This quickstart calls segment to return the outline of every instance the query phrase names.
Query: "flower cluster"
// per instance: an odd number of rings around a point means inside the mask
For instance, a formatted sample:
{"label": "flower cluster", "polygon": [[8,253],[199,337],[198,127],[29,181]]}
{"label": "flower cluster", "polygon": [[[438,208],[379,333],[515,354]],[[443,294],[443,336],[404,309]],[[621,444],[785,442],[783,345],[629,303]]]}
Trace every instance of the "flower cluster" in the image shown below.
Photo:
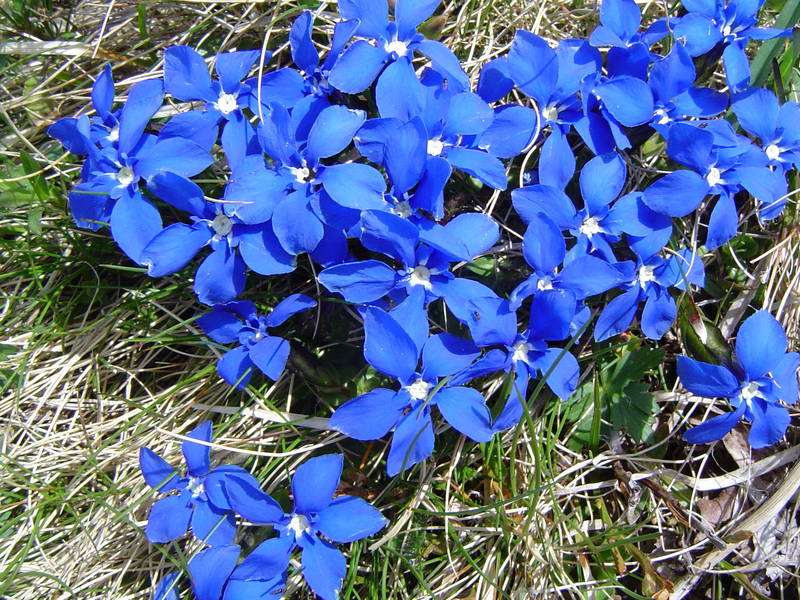
{"label": "flower cluster", "polygon": [[[215,55],[212,75],[203,56],[183,45],[165,51],[163,78],[138,82],[115,109],[111,70],[107,67],[93,85],[94,116],[61,119],[48,129],[70,152],[88,157],[68,200],[77,225],[95,230],[106,225],[124,254],[155,278],[174,274],[197,260],[193,291],[210,310],[197,323],[218,344],[239,343],[218,361],[219,375],[231,386],[245,387],[256,370],[273,380],[280,378],[290,351],[289,342],[268,332],[317,302],[303,294],[290,295],[264,317],[243,295],[248,277],[284,275],[295,270],[302,254],[312,263],[324,296],[352,304],[364,323],[363,357],[387,382],[343,403],[331,416],[332,427],[358,440],[374,440],[392,432],[386,472],[395,476],[433,453],[436,416],[474,441],[485,442],[519,422],[525,410],[530,379],[542,377],[555,395],[566,399],[577,387],[580,372],[571,345],[586,336],[602,342],[637,325],[645,337],[658,340],[674,325],[677,295],[696,293],[706,280],[697,240],[673,234],[673,219],[695,214],[705,230],[705,249],[717,248],[735,237],[751,197],[759,221],[778,218],[788,198],[787,173],[800,165],[800,106],[749,84],[747,42],[788,36],[791,31],[756,27],[760,1],[683,0],[684,15],[643,25],[634,0],[602,0],[599,25],[588,38],[549,42],[529,31],[517,30],[508,53],[486,63],[473,83],[451,50],[417,31],[438,7],[438,1],[396,0],[391,18],[387,0],[339,0],[340,19],[330,31],[326,54],[318,52],[313,14],[305,11],[294,20],[288,37],[293,65],[271,69],[271,54],[247,49]],[[333,488],[316,485],[326,498],[304,499],[303,484],[295,490],[296,511],[286,515],[243,474],[225,467],[209,470],[207,456],[187,444],[188,478],[167,477],[172,469],[144,450],[142,463],[150,486],[180,492],[157,503],[147,532],[155,542],[173,539],[191,525],[194,535],[216,544],[198,563],[215,560],[230,577],[201,585],[204,598],[233,597],[257,560],[276,578],[295,545],[303,550],[304,572],[314,591],[328,598],[344,571],[343,562],[317,532],[336,542],[353,538],[354,531],[341,532],[325,515],[362,510],[372,532],[379,520],[356,501],[329,501]],[[776,332],[769,352],[751,331],[747,322],[737,341],[737,363],[729,367],[701,367],[686,357],[678,363],[685,386],[700,395],[731,398],[737,411],[687,433],[690,442],[715,440],[743,415],[753,422],[753,445],[773,444],[785,430],[789,415],[775,402],[796,400],[796,361]],[[445,201],[450,180],[469,177],[477,187],[507,191],[516,156],[537,156],[536,169],[519,174],[524,185],[511,190],[508,223],[524,225],[520,250],[528,268],[512,289],[500,293],[458,269],[464,264],[511,249],[490,211],[474,212]],[[281,535],[238,566],[231,510],[255,522],[272,524]],[[632,161],[635,151],[650,138],[663,144],[671,169],[654,177]],[[491,374],[508,376],[512,383],[494,415],[472,381]],[[698,76],[693,58],[721,56],[728,88],[716,89]],[[212,165],[227,181],[212,198],[192,178]],[[462,336],[429,327],[432,310],[459,323]],[[181,110],[169,119],[159,115],[166,94]],[[331,457],[308,469],[339,470]]]}
{"label": "flower cluster", "polygon": [[[386,521],[379,511],[360,498],[348,495],[334,496],[342,473],[343,457],[337,454],[322,455],[308,460],[297,468],[292,479],[293,510],[286,514],[276,501],[259,489],[259,482],[239,466],[224,465],[211,469],[209,455],[212,427],[208,421],[189,433],[182,447],[187,466],[187,476],[181,478],[174,468],[146,447],[140,449],[140,465],[145,481],[158,492],[179,492],[158,500],[151,509],[146,530],[147,538],[152,542],[166,543],[177,539],[185,533],[190,522],[194,536],[209,546],[189,560],[188,567],[196,600],[235,600],[241,598],[270,598],[283,592],[291,554],[300,547],[303,576],[313,591],[324,600],[336,600],[346,572],[346,559],[330,542],[349,543],[374,534],[385,526]],[[277,535],[261,543],[240,560],[241,547],[233,543],[236,531],[236,514],[251,523],[271,525]],[[154,600],[177,600],[177,572],[164,577],[156,589]]]}

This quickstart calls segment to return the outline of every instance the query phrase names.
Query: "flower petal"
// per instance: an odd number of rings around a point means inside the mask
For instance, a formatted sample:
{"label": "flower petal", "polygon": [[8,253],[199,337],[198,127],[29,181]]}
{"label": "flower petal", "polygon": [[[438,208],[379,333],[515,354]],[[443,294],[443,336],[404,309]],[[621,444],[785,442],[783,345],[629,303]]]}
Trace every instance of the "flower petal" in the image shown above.
{"label": "flower petal", "polygon": [[677,372],[682,384],[690,393],[707,398],[731,398],[738,392],[739,382],[729,369],[723,366],[710,364],[694,360],[686,356],[680,355],[677,359]]}
{"label": "flower petal", "polygon": [[303,552],[301,557],[302,573],[304,578],[313,592],[323,600],[338,600],[341,586],[347,569],[345,557],[332,545],[316,537],[304,538]]}
{"label": "flower petal", "polygon": [[357,40],[347,48],[334,65],[330,72],[328,80],[333,87],[347,94],[358,94],[370,86],[380,72],[388,56],[385,50],[374,46],[363,40]]}
{"label": "flower petal", "polygon": [[415,465],[431,455],[434,445],[434,433],[428,409],[421,405],[401,419],[393,435],[386,463],[387,475],[393,476]]}
{"label": "flower petal", "polygon": [[240,547],[236,545],[221,545],[209,548],[193,557],[189,562],[188,567],[192,580],[192,588],[197,600],[219,600],[226,581],[235,566],[240,554]]}
{"label": "flower petal", "polygon": [[[295,546],[293,535],[282,535],[264,541],[251,551],[236,568],[230,577],[232,581],[265,581],[281,575],[288,566],[292,551]],[[245,600],[251,600],[250,596]]]}
{"label": "flower petal", "polygon": [[141,447],[139,451],[139,463],[141,471],[147,485],[159,492],[166,492],[178,489],[177,485],[178,477],[177,470],[162,458],[146,447]]}
{"label": "flower petal", "polygon": [[678,170],[672,172],[656,181],[643,191],[643,201],[650,209],[658,213],[674,217],[683,217],[695,210],[709,191],[709,187],[705,179],[695,172],[687,170]]}
{"label": "flower petal", "polygon": [[318,276],[319,280],[329,291],[342,294],[348,302],[357,303],[376,301],[384,296],[396,286],[397,274],[394,269],[384,263],[374,260],[345,263],[324,269]]}
{"label": "flower petal", "polygon": [[133,196],[124,195],[115,203],[111,213],[111,232],[115,241],[123,252],[132,260],[141,266],[146,264],[143,252],[147,245],[162,229],[162,222],[158,210],[137,191]]}
{"label": "flower petal", "polygon": [[442,333],[430,337],[423,347],[423,376],[437,378],[451,375],[469,366],[474,360],[480,356],[480,351],[471,340],[460,338],[448,333]]}
{"label": "flower petal", "polygon": [[187,531],[192,512],[191,508],[183,495],[175,495],[160,499],[153,505],[149,513],[147,525],[145,530],[146,536],[150,542],[159,543],[167,543],[180,537]]}
{"label": "flower petal", "polygon": [[777,367],[786,352],[787,340],[783,327],[768,311],[762,309],[758,311],[744,321],[739,329],[736,340],[736,357],[743,368],[748,380],[752,381],[764,376],[768,372]]}
{"label": "flower petal", "polygon": [[295,511],[304,514],[319,512],[326,508],[331,502],[334,493],[338,486],[342,471],[344,457],[340,454],[327,454],[311,458],[297,468],[292,478],[292,492],[294,499]]}
{"label": "flower petal", "polygon": [[281,520],[284,515],[283,510],[277,502],[258,488],[254,486],[250,480],[231,475],[225,479],[225,489],[230,500],[230,504],[236,513],[251,522],[261,524],[274,524]]}
{"label": "flower petal", "polygon": [[252,376],[252,371],[253,363],[250,358],[246,347],[240,346],[225,353],[217,363],[217,370],[220,377],[230,385],[236,387],[236,389],[244,389]]}
{"label": "flower petal", "polygon": [[380,172],[368,165],[357,163],[342,163],[326,167],[318,175],[317,179],[323,186],[325,190],[336,203],[342,206],[360,210],[381,209],[386,205],[383,196],[386,189],[386,183]]}
{"label": "flower petal", "polygon": [[266,336],[250,347],[249,352],[250,359],[262,373],[274,381],[278,380],[283,372],[290,352],[290,346],[288,341],[280,337]]}
{"label": "flower petal", "polygon": [[216,546],[232,544],[236,533],[236,521],[232,512],[216,508],[209,503],[200,501],[196,505],[191,517],[191,529],[196,538],[203,541],[210,546]]}
{"label": "flower petal", "polygon": [[316,524],[322,534],[335,543],[349,543],[372,535],[386,526],[387,521],[377,509],[362,499],[352,496],[347,495],[338,497],[326,508],[320,512]]}
{"label": "flower petal", "polygon": [[381,373],[405,381],[411,377],[416,370],[419,358],[418,352],[415,344],[411,337],[397,321],[389,314],[378,308],[367,307],[363,312],[365,337],[364,346],[364,355],[368,363]]}
{"label": "flower petal", "polygon": [[398,423],[408,403],[408,395],[400,394],[392,390],[377,388],[346,402],[337,408],[331,417],[330,422],[331,428],[341,432],[354,439],[366,441],[377,439],[383,436]]}
{"label": "flower petal", "polygon": [[119,151],[123,153],[130,153],[141,140],[144,130],[150,120],[163,103],[164,90],[162,81],[158,79],[150,79],[135,84],[130,90],[120,114],[119,121],[119,139],[118,143]]}
{"label": "flower petal", "polygon": [[172,274],[182,270],[211,239],[213,234],[205,224],[201,223],[197,226],[191,226],[181,223],[175,223],[160,231],[141,251],[140,258],[143,265],[147,266],[149,276],[154,277],[160,277]]}
{"label": "flower petal", "polygon": [[306,150],[307,160],[312,164],[317,163],[319,159],[330,157],[344,150],[351,142],[356,132],[366,120],[366,113],[361,110],[350,109],[344,106],[334,105],[325,108],[320,112],[313,124],[309,133]]}
{"label": "flower petal", "polygon": [[491,416],[484,397],[475,389],[463,387],[445,387],[435,395],[434,400],[446,421],[459,432],[473,440],[480,443],[486,443],[490,441],[494,434],[491,423]]}
{"label": "flower petal", "polygon": [[195,275],[194,290],[199,300],[204,304],[211,305],[229,302],[241,294],[245,284],[245,269],[243,261],[239,255],[223,239],[211,254],[207,256],[199,266]]}
{"label": "flower petal", "polygon": [[213,102],[217,100],[212,88],[210,76],[205,61],[197,52],[187,46],[171,46],[164,52],[164,84],[166,92],[179,100],[185,101],[202,100],[209,102]]}
{"label": "flower petal", "polygon": [[753,420],[749,435],[749,442],[753,449],[765,448],[778,442],[785,434],[791,420],[788,410],[782,406],[756,398],[751,405],[752,416]]}
{"label": "flower petal", "polygon": [[740,420],[745,410],[747,404],[742,402],[739,407],[735,410],[710,419],[686,431],[683,436],[684,440],[690,443],[697,444],[703,444],[722,439]]}

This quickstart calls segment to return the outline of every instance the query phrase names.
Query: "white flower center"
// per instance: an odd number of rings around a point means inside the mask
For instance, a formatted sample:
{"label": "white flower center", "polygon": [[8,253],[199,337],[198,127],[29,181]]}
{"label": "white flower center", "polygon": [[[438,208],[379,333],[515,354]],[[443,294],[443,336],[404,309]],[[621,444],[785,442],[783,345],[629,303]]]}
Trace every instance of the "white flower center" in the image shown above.
{"label": "white flower center", "polygon": [[291,518],[287,528],[294,533],[295,537],[300,537],[304,532],[309,532],[311,528],[308,519],[303,515],[294,513]]}
{"label": "white flower center", "polygon": [[290,167],[289,170],[294,177],[298,183],[306,183],[310,175],[310,170],[306,167],[298,168]]}
{"label": "white flower center", "polygon": [[775,144],[771,144],[765,148],[765,152],[768,158],[774,161],[779,160],[781,155],[781,148]]}
{"label": "white flower center", "polygon": [[762,384],[758,382],[754,381],[742,386],[740,391],[742,397],[745,401],[749,403],[754,397],[764,398],[763,394],[760,390]]}
{"label": "white flower center", "polygon": [[558,117],[559,117],[559,113],[558,109],[556,105],[551,104],[542,110],[542,117],[547,121],[553,122],[557,121]]}
{"label": "white flower center", "polygon": [[647,282],[655,281],[654,269],[650,266],[644,265],[638,271],[637,279],[639,284],[644,287]]}
{"label": "white flower center", "polygon": [[115,177],[121,186],[127,186],[131,184],[134,180],[135,176],[133,170],[129,167],[126,166],[121,168],[118,172]]}
{"label": "white flower center", "polygon": [[394,52],[401,57],[406,55],[408,51],[407,44],[404,42],[397,40],[384,44],[384,48],[386,52],[390,53]]}
{"label": "white flower center", "polygon": [[403,201],[398,203],[393,207],[392,212],[397,215],[403,218],[407,218],[411,216],[412,210],[408,201]]}
{"label": "white flower center", "polygon": [[435,139],[437,140],[429,140],[427,144],[427,153],[432,156],[439,156],[444,148],[444,144],[441,140]]}
{"label": "white flower center", "polygon": [[117,142],[119,139],[119,126],[114,126],[110,131],[107,137],[107,139],[113,143],[113,142]]}
{"label": "white flower center", "polygon": [[537,282],[537,289],[540,291],[549,290],[553,289],[552,277],[546,276],[542,278]]}
{"label": "white flower center", "polygon": [[530,343],[519,341],[513,347],[512,361],[516,362],[521,361],[527,361],[529,352],[533,349],[532,345]]}
{"label": "white flower center", "polygon": [[216,235],[220,237],[224,237],[231,233],[233,225],[231,218],[221,213],[216,215],[211,224],[211,226]]}
{"label": "white flower center", "polygon": [[712,167],[708,172],[706,176],[706,180],[708,185],[712,187],[722,182],[721,172],[718,168]]}
{"label": "white flower center", "polygon": [[671,121],[671,120],[665,109],[661,108],[654,111],[654,116],[658,117],[657,124],[663,125]]}
{"label": "white flower center", "polygon": [[218,110],[224,114],[228,114],[230,113],[238,108],[237,95],[222,92],[219,97],[215,105]]}
{"label": "white flower center", "polygon": [[431,288],[430,278],[431,274],[430,269],[423,265],[419,265],[413,268],[409,281],[412,286],[421,285],[427,289]]}
{"label": "white flower center", "polygon": [[433,385],[421,379],[418,379],[406,388],[413,399],[418,401],[426,399],[432,386]]}
{"label": "white flower center", "polygon": [[188,482],[187,487],[191,493],[193,498],[197,498],[205,492],[203,479],[199,477],[190,477]]}
{"label": "white flower center", "polygon": [[580,232],[588,237],[603,232],[603,230],[599,224],[599,220],[595,217],[587,217],[583,222],[579,228]]}

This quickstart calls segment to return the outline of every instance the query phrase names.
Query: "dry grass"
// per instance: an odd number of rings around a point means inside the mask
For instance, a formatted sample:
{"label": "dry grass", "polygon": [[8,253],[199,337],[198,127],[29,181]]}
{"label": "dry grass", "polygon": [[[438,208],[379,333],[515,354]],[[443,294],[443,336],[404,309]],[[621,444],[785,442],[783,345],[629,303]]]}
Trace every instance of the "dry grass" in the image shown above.
{"label": "dry grass", "polygon": [[[277,383],[234,393],[217,379],[213,369],[214,352],[191,323],[197,312],[186,274],[153,282],[125,265],[104,232],[94,235],[73,229],[65,213],[63,195],[80,166],[43,137],[43,125],[87,106],[91,81],[106,60],[114,61],[118,97],[145,74],[158,73],[161,49],[178,42],[220,49],[267,46],[284,50],[277,62],[286,62],[286,27],[303,2],[194,1],[164,3],[83,2],[56,5],[41,21],[72,35],[69,46],[45,46],[38,30],[5,32],[24,45],[4,50],[12,65],[0,84],[0,164],[6,183],[34,181],[40,174],[15,171],[26,153],[36,162],[51,193],[37,204],[15,205],[0,217],[0,327],[4,343],[0,369],[0,592],[18,600],[123,600],[148,598],[155,580],[187,562],[177,545],[156,548],[141,533],[152,498],[138,472],[137,449],[144,444],[179,465],[179,437],[207,418],[214,417],[216,460],[244,464],[259,475],[267,491],[280,493],[296,465],[322,447],[346,452],[349,464],[344,483],[382,508],[393,522],[381,535],[351,548],[350,598],[610,598],[616,595],[665,598],[670,589],[702,589],[719,598],[736,590],[756,598],[769,566],[779,569],[770,593],[791,594],[797,571],[797,497],[784,493],[799,482],[783,476],[799,454],[795,429],[777,454],[749,453],[738,432],[710,449],[688,447],[667,433],[713,409],[704,401],[669,391],[657,397],[663,411],[657,443],[639,446],[614,430],[599,446],[577,450],[567,444],[580,425],[559,404],[537,398],[525,423],[483,447],[449,434],[435,457],[404,478],[389,480],[382,474],[383,443],[357,445],[323,429],[333,399],[344,401],[347,390],[331,392],[298,364]],[[595,20],[594,5],[471,0],[446,3],[441,29],[475,79],[482,63],[508,50],[515,28],[527,28],[553,40],[586,34]],[[798,335],[799,236],[792,225],[764,232],[775,241],[766,253],[740,261],[753,278],[719,306],[723,332],[731,334],[749,306],[765,306],[777,313],[795,343]],[[691,565],[721,544],[729,551],[715,562],[701,562],[706,572],[724,573],[698,580]],[[767,514],[757,508],[782,489],[786,504]],[[585,351],[582,365],[591,383],[591,368],[606,357]],[[705,258],[722,273],[730,260],[720,251]],[[317,11],[321,23],[331,19],[336,3],[324,1]],[[287,424],[281,417],[289,412],[323,419]],[[750,536],[741,533],[742,518],[760,518]],[[316,357],[321,363],[338,351],[319,343]],[[352,343],[360,336],[357,320],[346,316]],[[281,295],[281,288],[259,287],[260,299]],[[306,597],[293,575],[290,597]],[[330,313],[322,313],[321,329],[332,326]],[[661,15],[660,4],[647,3],[649,14]],[[487,390],[497,394],[500,382],[487,382]]]}

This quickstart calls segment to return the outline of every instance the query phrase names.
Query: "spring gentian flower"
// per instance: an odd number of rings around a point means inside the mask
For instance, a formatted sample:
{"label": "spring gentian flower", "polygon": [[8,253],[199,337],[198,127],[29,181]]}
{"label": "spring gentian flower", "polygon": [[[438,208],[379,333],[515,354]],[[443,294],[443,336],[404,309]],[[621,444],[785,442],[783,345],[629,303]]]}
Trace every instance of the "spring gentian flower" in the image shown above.
{"label": "spring gentian flower", "polygon": [[767,40],[791,35],[791,29],[763,28],[756,27],[758,12],[765,0],[729,0],[726,5],[723,0],[681,0],[688,13],[676,20],[673,31],[674,38],[683,40],[689,53],[693,56],[704,54],[720,43],[724,48],[723,62],[729,87],[734,91],[741,91],[747,87],[750,76],[749,60],[745,52],[745,48],[750,39]]}
{"label": "spring gentian flower", "polygon": [[599,13],[601,25],[595,28],[589,39],[590,44],[597,47],[610,46],[607,56],[607,71],[613,75],[630,75],[644,80],[650,61],[650,46],[669,34],[665,20],[659,20],[653,23],[643,32],[639,32],[641,21],[641,12],[634,0],[602,0]]}
{"label": "spring gentian flower", "polygon": [[210,545],[231,544],[235,534],[235,520],[224,485],[226,478],[237,474],[242,480],[255,481],[247,472],[238,466],[224,465],[212,469],[210,465],[210,449],[208,445],[191,441],[210,442],[212,437],[212,426],[208,420],[186,435],[190,439],[182,441],[182,450],[187,466],[187,476],[179,476],[175,469],[147,447],[140,447],[139,459],[142,475],[149,486],[161,493],[177,491],[178,495],[171,495],[157,501],[151,509],[145,533],[150,542],[165,543],[175,540],[186,532],[190,525],[194,536]]}
{"label": "spring gentian flower", "polygon": [[[514,380],[504,407],[494,420],[491,427],[496,431],[506,430],[519,422],[527,396],[529,381],[539,375],[546,376],[546,382],[555,395],[562,399],[566,398],[576,389],[579,375],[579,366],[574,356],[561,348],[550,346],[550,342],[563,340],[569,337],[571,326],[576,317],[576,303],[574,294],[567,290],[559,289],[540,290],[532,299],[528,327],[520,334],[518,330],[516,314],[505,299],[486,297],[472,299],[469,303],[467,325],[476,344],[482,347],[494,346],[481,360],[479,367],[488,372],[503,371],[514,374]],[[493,363],[494,369],[488,368]]]}
{"label": "spring gentian flower", "polygon": [[594,336],[597,341],[602,341],[627,329],[633,321],[640,304],[644,303],[640,324],[643,333],[650,339],[660,339],[673,323],[677,312],[676,304],[668,289],[672,287],[686,290],[686,282],[702,287],[706,281],[703,261],[689,251],[683,251],[666,259],[656,254],[648,257],[637,257],[636,263],[628,263],[632,269],[626,269],[629,278],[625,288],[625,292],[611,300],[602,310],[595,325]]}
{"label": "spring gentian flower", "polygon": [[788,101],[780,105],[773,91],[761,88],[752,88],[734,97],[732,108],[743,129],[759,139],[763,149],[771,165],[778,166],[784,170],[789,170],[794,163],[796,169],[800,164],[800,105],[792,101]]}
{"label": "spring gentian flower", "polygon": [[779,402],[794,404],[798,398],[798,384],[797,373],[800,357],[797,353],[787,353],[787,340],[781,324],[767,310],[759,310],[743,322],[737,335],[734,361],[724,365],[715,365],[697,361],[685,356],[678,356],[678,374],[683,385],[688,391],[698,396],[710,398],[727,398],[735,410],[713,418],[687,431],[683,436],[688,442],[699,444],[722,439],[743,417],[752,423],[749,436],[752,448],[761,448],[774,444],[784,435],[790,421],[789,412]]}
{"label": "spring gentian flower", "polygon": [[331,85],[344,93],[357,94],[369,87],[387,63],[400,62],[410,64],[414,52],[418,52],[430,59],[432,66],[453,84],[467,90],[469,82],[456,56],[441,42],[426,39],[416,31],[417,27],[430,17],[441,2],[434,0],[397,0],[394,9],[395,21],[389,21],[387,0],[339,0],[339,13],[346,19],[358,19],[359,23],[354,35],[375,40],[375,46],[364,40],[357,40],[346,49],[331,69],[329,79]]}
{"label": "spring gentian flower", "polygon": [[[436,406],[447,422],[459,432],[479,443],[489,442],[493,435],[490,413],[483,397],[478,391],[461,385],[478,375],[464,374],[480,355],[480,351],[471,341],[445,333],[428,337],[427,317],[423,305],[423,295],[419,289],[391,312],[372,307],[363,309],[365,334],[364,355],[368,363],[381,373],[398,381],[400,390],[377,388],[347,402],[336,410],[331,418],[331,427],[358,440],[375,440],[394,429],[387,461],[387,473],[392,476],[422,461],[433,453],[434,439],[431,408]],[[422,368],[417,370],[421,358]]]}
{"label": "spring gentian flower", "polygon": [[728,96],[718,91],[708,88],[693,85],[696,79],[696,71],[692,60],[683,44],[675,42],[669,54],[663,58],[654,62],[648,78],[648,84],[653,94],[654,102],[653,125],[664,137],[668,137],[668,126],[671,122],[683,120],[687,117],[713,117],[724,111],[728,104]]}
{"label": "spring gentian flower", "polygon": [[580,255],[562,267],[566,254],[566,244],[559,228],[546,214],[540,213],[529,221],[523,241],[523,255],[526,261],[533,269],[533,273],[513,290],[509,297],[511,308],[516,311],[525,298],[555,289],[566,292],[565,298],[572,298],[573,310],[577,301],[607,291],[622,282],[622,275],[619,270],[601,258],[587,254]]}
{"label": "spring gentian flower", "polygon": [[217,363],[218,374],[229,384],[239,389],[245,388],[252,374],[252,368],[256,367],[270,379],[277,380],[283,372],[290,350],[290,343],[285,339],[269,335],[268,329],[279,326],[291,316],[316,306],[316,301],[302,294],[293,294],[277,304],[267,316],[259,315],[254,304],[249,301],[237,301],[215,306],[211,312],[198,318],[197,323],[210,338],[221,344],[228,344],[238,341],[240,345],[224,354]]}
{"label": "spring gentian flower", "polygon": [[[755,198],[768,207],[773,207],[786,193],[786,183],[782,173],[768,168],[766,154],[741,136],[730,135],[733,142],[727,141],[720,145],[717,133],[689,123],[675,123],[669,127],[667,154],[675,161],[687,166],[692,170],[677,170],[657,180],[644,190],[642,200],[653,211],[673,217],[685,216],[697,208],[706,195],[719,195],[710,217],[706,246],[710,249],[716,248],[730,240],[736,233],[738,221],[734,195],[743,188],[750,192]],[[730,130],[730,125],[725,121],[720,121],[724,128]]]}
{"label": "spring gentian flower", "polygon": [[345,556],[329,542],[349,543],[372,535],[383,528],[387,521],[378,510],[360,498],[348,495],[334,497],[342,472],[343,456],[338,454],[327,454],[310,459],[298,467],[292,478],[293,510],[287,515],[277,502],[246,479],[232,479],[227,487],[237,513],[252,523],[273,525],[279,536],[261,543],[234,571],[232,578],[248,582],[272,578],[286,569],[291,555],[296,548],[301,548],[302,574],[312,591],[324,600],[336,600],[347,570]]}
{"label": "spring gentian flower", "polygon": [[[245,579],[253,574],[251,565],[258,562],[259,553],[257,548],[237,566],[241,551],[238,545],[228,544],[205,549],[193,557],[188,564],[188,569],[191,576],[191,585],[195,600],[274,600],[284,592],[286,580],[285,564],[281,569],[271,569],[260,563],[259,572],[251,579]],[[247,484],[257,490],[258,483],[253,480]]]}
{"label": "spring gentian flower", "polygon": [[[269,223],[246,224],[239,215],[247,217],[257,213],[260,208],[252,206],[263,198],[250,190],[251,197],[258,200],[241,206],[229,200],[235,194],[226,194],[225,200],[220,202],[206,202],[202,189],[189,179],[171,173],[161,172],[152,177],[150,188],[154,194],[172,206],[190,213],[191,224],[175,223],[163,229],[146,245],[141,254],[141,262],[146,265],[150,276],[159,277],[177,272],[184,268],[204,246],[210,246],[212,251],[197,268],[194,279],[194,288],[199,300],[208,305],[229,302],[241,294],[245,284],[245,265],[261,275],[271,275],[291,272],[295,267],[295,257],[282,250]],[[261,187],[261,193],[268,192],[268,188]],[[236,198],[244,194],[239,189]]]}
{"label": "spring gentian flower", "polygon": [[212,82],[204,59],[194,50],[187,46],[172,46],[164,52],[164,83],[166,92],[178,100],[204,102],[204,109],[179,114],[169,122],[165,135],[189,138],[208,150],[216,140],[219,124],[223,124],[221,135],[222,145],[231,166],[236,165],[251,151],[257,149],[254,130],[241,109],[253,104],[253,95],[251,86],[241,81],[261,55],[260,51],[254,50],[221,53],[216,56],[215,69],[219,79]]}
{"label": "spring gentian flower", "polygon": [[444,226],[429,222],[424,230],[398,215],[381,211],[363,211],[361,222],[361,242],[367,248],[395,259],[401,267],[397,268],[375,259],[344,263],[327,268],[319,274],[319,280],[328,290],[342,294],[348,302],[360,303],[376,301],[387,295],[405,291],[409,293],[416,287],[424,289],[429,300],[443,296],[448,303],[452,288],[465,281],[450,273],[451,263],[458,261],[469,262],[492,247],[499,237],[499,229],[495,221],[483,213],[463,213]]}

